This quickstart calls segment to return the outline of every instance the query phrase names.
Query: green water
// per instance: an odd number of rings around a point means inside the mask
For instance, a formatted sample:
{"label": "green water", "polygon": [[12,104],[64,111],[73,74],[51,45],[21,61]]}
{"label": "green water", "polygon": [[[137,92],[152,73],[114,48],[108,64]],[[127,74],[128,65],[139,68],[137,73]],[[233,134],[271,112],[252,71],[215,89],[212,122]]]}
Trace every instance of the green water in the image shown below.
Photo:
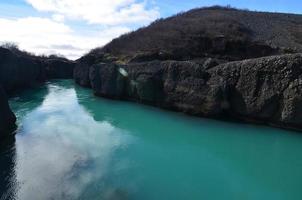
{"label": "green water", "polygon": [[41,88],[24,92],[11,99],[11,105],[18,118],[19,127],[15,142],[13,141],[1,150],[0,161],[5,180],[1,185],[2,199],[33,200],[69,199],[99,200],[225,200],[302,200],[302,134],[266,127],[232,123],[191,117],[133,103],[107,100],[92,96],[91,90],[74,85],[72,81],[52,81]]}

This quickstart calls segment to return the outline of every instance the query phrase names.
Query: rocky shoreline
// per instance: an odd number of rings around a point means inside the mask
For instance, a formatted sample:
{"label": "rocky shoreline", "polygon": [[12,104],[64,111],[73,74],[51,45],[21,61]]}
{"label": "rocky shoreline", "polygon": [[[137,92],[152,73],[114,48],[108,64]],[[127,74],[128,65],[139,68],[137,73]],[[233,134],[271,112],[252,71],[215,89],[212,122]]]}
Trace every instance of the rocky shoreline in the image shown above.
{"label": "rocky shoreline", "polygon": [[156,106],[167,109],[186,113],[192,115],[215,118],[229,118],[238,119],[244,121],[264,123],[284,128],[297,129],[302,130],[302,112],[301,108],[302,102],[302,54],[286,54],[288,55],[273,56],[230,62],[213,66],[211,58],[204,60],[204,62],[182,61],[156,61],[137,63],[122,65],[110,63],[102,63],[91,65],[77,64],[75,71],[74,77],[77,83],[83,86],[92,88],[95,94],[102,97],[125,100],[129,100]]}

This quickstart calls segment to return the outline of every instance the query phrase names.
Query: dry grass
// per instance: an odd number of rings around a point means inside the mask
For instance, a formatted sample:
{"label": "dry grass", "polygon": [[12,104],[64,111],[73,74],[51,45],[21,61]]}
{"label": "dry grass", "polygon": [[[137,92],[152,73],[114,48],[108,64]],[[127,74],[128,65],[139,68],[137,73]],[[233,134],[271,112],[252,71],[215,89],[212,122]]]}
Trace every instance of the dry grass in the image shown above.
{"label": "dry grass", "polygon": [[[123,35],[109,43],[103,48],[99,48],[93,53],[109,53],[116,56],[132,57],[138,54],[146,53],[163,52],[174,56],[175,59],[188,59],[210,55],[214,56],[243,53],[237,59],[248,57],[253,57],[262,56],[262,54],[257,55],[258,48],[254,48],[255,45],[265,46],[276,49],[276,51],[269,51],[262,53],[269,55],[285,49],[289,52],[302,52],[302,15],[258,12],[253,12],[246,10],[239,10],[228,7],[213,6],[215,7],[202,8],[194,9],[188,12],[175,15],[166,19],[160,19],[153,22],[150,26],[139,29],[136,31]],[[221,42],[226,42],[224,49],[218,49]],[[250,46],[253,46],[254,54],[249,52]]]}

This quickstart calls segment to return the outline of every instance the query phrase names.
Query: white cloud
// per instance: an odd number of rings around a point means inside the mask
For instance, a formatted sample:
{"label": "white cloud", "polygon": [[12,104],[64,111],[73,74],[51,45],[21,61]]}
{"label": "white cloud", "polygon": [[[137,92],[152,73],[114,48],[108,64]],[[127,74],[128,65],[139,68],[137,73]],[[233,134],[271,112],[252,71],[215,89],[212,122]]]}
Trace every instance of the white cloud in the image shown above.
{"label": "white cloud", "polygon": [[114,38],[133,29],[149,23],[159,17],[158,10],[151,0],[23,0],[31,5],[35,9],[40,12],[45,12],[42,17],[9,18],[10,19],[0,18],[0,42],[14,42],[18,44],[20,48],[32,52],[39,54],[61,54],[71,59],[78,58],[91,49],[97,47],[104,45]]}
{"label": "white cloud", "polygon": [[49,54],[58,53],[64,55],[70,59],[74,59],[78,58],[91,49],[98,46],[102,46],[114,38],[130,30],[129,28],[121,26],[110,27],[105,30],[96,31],[89,35],[85,34],[82,35],[77,33],[68,26],[63,23],[55,21],[47,18],[29,17],[27,18],[12,19],[14,20],[0,18],[0,41],[3,42],[7,41],[19,44],[20,48],[39,54]]}
{"label": "white cloud", "polygon": [[64,15],[58,14],[53,14],[52,17],[53,20],[59,22],[63,22],[65,18]]}
{"label": "white cloud", "polygon": [[[93,118],[78,102],[76,91],[73,89],[67,89],[53,85],[49,87],[49,92],[40,106],[29,113],[22,122],[22,130],[27,133],[25,138],[23,134],[18,134],[17,147],[17,156],[16,161],[15,176],[18,189],[16,192],[16,199],[23,199],[27,200],[32,199],[46,200],[53,199],[80,199],[80,195],[95,181],[103,180],[104,176],[108,170],[116,172],[120,172],[121,167],[128,167],[127,163],[119,162],[119,168],[115,170],[115,166],[110,163],[112,155],[118,148],[131,143],[133,139],[122,130],[105,121],[101,122],[97,122]],[[100,189],[107,189],[100,186]],[[43,130],[43,135],[41,135],[41,130]],[[68,95],[68,101],[65,100]]]}
{"label": "white cloud", "polygon": [[139,2],[135,0],[25,0],[29,3],[36,9],[39,11],[43,11],[50,12],[62,15],[71,19],[80,20],[86,21],[91,24],[113,25],[130,24],[134,23],[137,24],[145,24],[150,22],[159,17],[159,13],[158,8],[154,7],[147,9],[147,0]]}

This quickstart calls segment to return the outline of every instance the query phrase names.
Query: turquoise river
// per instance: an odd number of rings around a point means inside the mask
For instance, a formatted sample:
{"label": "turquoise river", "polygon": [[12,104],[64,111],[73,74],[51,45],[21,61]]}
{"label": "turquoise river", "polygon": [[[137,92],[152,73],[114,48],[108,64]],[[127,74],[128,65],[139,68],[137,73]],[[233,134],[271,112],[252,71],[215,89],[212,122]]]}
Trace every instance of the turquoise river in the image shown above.
{"label": "turquoise river", "polygon": [[34,90],[26,90],[11,98],[10,103],[18,119],[18,129],[15,138],[2,145],[0,150],[1,176],[1,199],[22,200],[302,200],[302,134],[268,127],[219,121],[188,116],[134,103],[108,100],[94,97],[91,90],[79,87],[70,80],[54,80]]}

